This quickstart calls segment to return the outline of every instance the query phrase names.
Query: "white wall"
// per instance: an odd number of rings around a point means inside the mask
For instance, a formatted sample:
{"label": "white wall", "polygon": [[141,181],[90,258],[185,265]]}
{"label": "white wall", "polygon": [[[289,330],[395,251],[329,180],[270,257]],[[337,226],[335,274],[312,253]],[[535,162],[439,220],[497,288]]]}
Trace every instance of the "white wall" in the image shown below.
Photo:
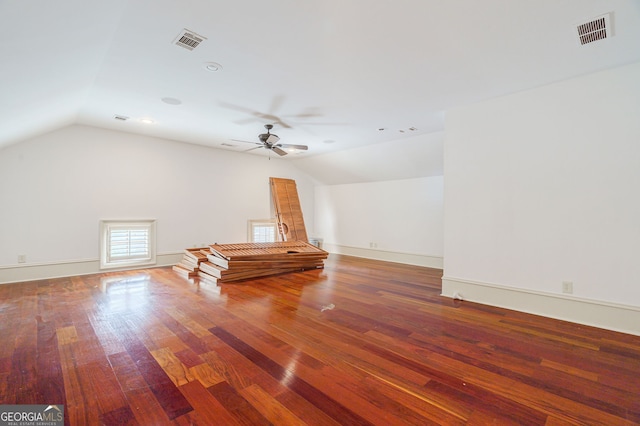
{"label": "white wall", "polygon": [[155,138],[74,125],[0,150],[0,266],[16,266],[18,254],[26,255],[27,263],[68,262],[98,258],[98,223],[100,219],[141,218],[157,218],[157,253],[174,253],[196,244],[244,242],[247,237],[247,220],[271,218],[271,202],[268,178],[272,176],[296,179],[307,229],[313,230],[314,182],[287,161],[214,149]]}
{"label": "white wall", "polygon": [[375,258],[434,267],[442,267],[443,236],[443,181],[442,176],[387,181],[325,186],[316,186],[315,211],[317,236],[323,238],[325,247],[331,251],[371,258]]}
{"label": "white wall", "polygon": [[[631,65],[594,74],[452,110],[446,116],[445,162],[444,294],[455,291],[458,284],[473,283],[561,296],[563,280],[573,282],[573,295],[567,297],[640,308],[640,63]],[[468,297],[482,298],[478,292]],[[516,303],[504,302],[512,308]]]}
{"label": "white wall", "polygon": [[344,150],[336,142],[336,151],[330,153],[293,160],[296,166],[322,183],[329,185],[382,181],[389,181],[434,176],[443,176],[443,153],[444,131],[408,136],[401,139]]}

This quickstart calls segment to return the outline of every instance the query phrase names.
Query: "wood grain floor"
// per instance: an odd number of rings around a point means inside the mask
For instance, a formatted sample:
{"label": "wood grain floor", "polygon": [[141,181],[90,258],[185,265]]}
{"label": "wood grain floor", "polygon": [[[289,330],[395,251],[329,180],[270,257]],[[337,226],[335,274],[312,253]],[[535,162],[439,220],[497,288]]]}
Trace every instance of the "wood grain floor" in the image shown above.
{"label": "wood grain floor", "polygon": [[66,424],[152,425],[173,424],[227,425],[296,424],[322,425],[493,424],[542,425],[588,424],[617,425],[640,423],[640,338],[467,302],[457,302],[440,297],[440,270],[331,255],[324,269],[218,286],[184,279],[165,268],[56,279],[0,286],[0,403],[5,404],[64,404]]}

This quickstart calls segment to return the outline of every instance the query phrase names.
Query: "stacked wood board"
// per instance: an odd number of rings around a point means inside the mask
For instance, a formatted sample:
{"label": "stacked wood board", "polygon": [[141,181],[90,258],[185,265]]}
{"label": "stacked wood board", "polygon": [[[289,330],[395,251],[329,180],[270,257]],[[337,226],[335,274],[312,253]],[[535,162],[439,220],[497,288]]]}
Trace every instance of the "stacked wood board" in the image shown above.
{"label": "stacked wood board", "polygon": [[324,267],[324,260],[328,257],[328,253],[304,241],[287,241],[285,242],[258,243],[216,244],[209,246],[208,251],[201,250],[201,254],[207,253],[205,261],[201,261],[198,265],[197,276],[216,282],[228,282],[311,269],[319,269]]}
{"label": "stacked wood board", "polygon": [[185,249],[181,262],[173,266],[173,270],[179,274],[187,278],[192,278],[198,275],[199,269],[199,265],[203,262],[207,260],[207,256],[210,252],[208,247],[203,247],[201,248],[193,248]]}

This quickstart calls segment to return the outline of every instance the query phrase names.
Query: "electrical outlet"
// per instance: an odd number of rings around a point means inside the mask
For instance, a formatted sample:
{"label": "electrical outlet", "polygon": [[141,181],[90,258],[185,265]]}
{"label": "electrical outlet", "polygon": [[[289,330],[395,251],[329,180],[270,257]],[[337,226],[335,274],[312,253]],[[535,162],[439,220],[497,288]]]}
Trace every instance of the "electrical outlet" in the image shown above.
{"label": "electrical outlet", "polygon": [[18,263],[26,263],[26,255],[22,254],[18,255]]}
{"label": "electrical outlet", "polygon": [[566,294],[572,294],[573,292],[573,282],[565,281],[562,284],[562,292]]}

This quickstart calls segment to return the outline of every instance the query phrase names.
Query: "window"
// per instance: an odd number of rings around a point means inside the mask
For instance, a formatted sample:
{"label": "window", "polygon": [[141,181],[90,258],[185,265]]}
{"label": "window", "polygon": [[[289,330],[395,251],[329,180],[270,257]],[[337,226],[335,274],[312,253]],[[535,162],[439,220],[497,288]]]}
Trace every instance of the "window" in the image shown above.
{"label": "window", "polygon": [[249,231],[248,240],[251,242],[273,242],[277,241],[277,226],[274,220],[249,220]]}
{"label": "window", "polygon": [[110,268],[152,265],[156,263],[155,248],[155,220],[147,220],[143,221],[100,221],[101,248],[101,269]]}

